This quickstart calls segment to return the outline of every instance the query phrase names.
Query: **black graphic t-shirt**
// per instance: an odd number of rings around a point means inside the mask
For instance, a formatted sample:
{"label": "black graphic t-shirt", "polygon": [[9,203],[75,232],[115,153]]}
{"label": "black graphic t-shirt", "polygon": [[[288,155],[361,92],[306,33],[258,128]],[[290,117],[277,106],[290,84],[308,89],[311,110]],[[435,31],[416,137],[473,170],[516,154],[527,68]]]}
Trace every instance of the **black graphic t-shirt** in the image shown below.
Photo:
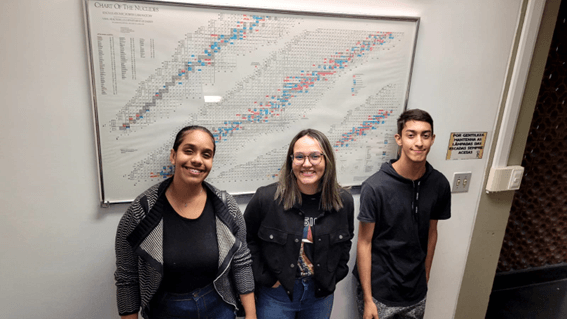
{"label": "black graphic t-shirt", "polygon": [[305,217],[303,229],[303,237],[298,262],[299,267],[298,268],[297,276],[300,277],[312,276],[314,273],[313,265],[311,261],[313,258],[313,230],[314,230],[317,218],[321,213],[319,209],[319,205],[321,196],[321,193],[317,193],[313,195],[302,194],[302,207],[301,209]]}

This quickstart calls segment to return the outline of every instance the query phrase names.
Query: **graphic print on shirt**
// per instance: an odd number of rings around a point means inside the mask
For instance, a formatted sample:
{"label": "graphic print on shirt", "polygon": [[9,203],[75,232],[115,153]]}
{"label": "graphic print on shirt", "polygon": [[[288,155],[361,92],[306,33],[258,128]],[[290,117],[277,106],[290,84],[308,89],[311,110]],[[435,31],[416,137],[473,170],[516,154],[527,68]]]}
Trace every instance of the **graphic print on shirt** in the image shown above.
{"label": "graphic print on shirt", "polygon": [[309,217],[305,217],[304,224],[302,244],[301,244],[299,260],[299,269],[301,277],[310,276],[314,275],[313,265],[311,261],[313,254],[313,241],[312,228],[314,225],[317,218]]}

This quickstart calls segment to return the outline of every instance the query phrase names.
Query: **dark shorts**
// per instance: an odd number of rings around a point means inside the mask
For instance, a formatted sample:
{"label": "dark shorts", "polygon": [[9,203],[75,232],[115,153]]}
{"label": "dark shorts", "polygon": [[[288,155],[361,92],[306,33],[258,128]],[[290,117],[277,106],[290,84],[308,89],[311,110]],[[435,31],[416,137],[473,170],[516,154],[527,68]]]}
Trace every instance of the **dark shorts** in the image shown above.
{"label": "dark shorts", "polygon": [[[412,305],[402,307],[388,306],[378,301],[373,297],[372,299],[376,306],[378,311],[378,315],[380,319],[423,319],[425,311],[426,298]],[[363,318],[364,308],[364,303],[363,292],[360,283],[357,283],[356,293],[357,297],[357,305],[360,318]]]}

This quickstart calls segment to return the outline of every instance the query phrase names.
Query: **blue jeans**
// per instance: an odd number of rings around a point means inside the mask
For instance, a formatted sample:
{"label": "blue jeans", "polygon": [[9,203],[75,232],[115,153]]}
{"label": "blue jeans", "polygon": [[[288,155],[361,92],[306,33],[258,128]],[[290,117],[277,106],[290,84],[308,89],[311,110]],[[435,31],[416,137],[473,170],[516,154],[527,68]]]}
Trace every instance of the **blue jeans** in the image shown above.
{"label": "blue jeans", "polygon": [[260,287],[257,291],[256,311],[258,319],[269,319],[273,318],[282,319],[326,319],[330,318],[334,298],[332,294],[328,296],[320,298],[315,297],[315,284],[312,278],[308,277],[306,278],[299,278],[295,280],[293,295],[293,300],[292,302],[282,285],[276,288],[266,287]]}
{"label": "blue jeans", "polygon": [[157,294],[150,303],[149,318],[154,319],[209,319],[235,319],[235,310],[233,306],[225,303],[215,289],[212,283],[205,287],[197,289],[189,293],[178,294],[165,292]]}

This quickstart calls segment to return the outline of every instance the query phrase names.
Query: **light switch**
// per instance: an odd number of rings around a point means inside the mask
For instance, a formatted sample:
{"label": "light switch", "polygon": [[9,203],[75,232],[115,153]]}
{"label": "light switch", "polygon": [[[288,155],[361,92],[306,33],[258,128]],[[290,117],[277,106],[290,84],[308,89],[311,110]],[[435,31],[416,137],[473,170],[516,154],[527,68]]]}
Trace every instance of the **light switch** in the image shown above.
{"label": "light switch", "polygon": [[453,183],[452,188],[452,193],[457,193],[468,192],[472,173],[470,172],[465,172],[463,173],[454,173]]}

